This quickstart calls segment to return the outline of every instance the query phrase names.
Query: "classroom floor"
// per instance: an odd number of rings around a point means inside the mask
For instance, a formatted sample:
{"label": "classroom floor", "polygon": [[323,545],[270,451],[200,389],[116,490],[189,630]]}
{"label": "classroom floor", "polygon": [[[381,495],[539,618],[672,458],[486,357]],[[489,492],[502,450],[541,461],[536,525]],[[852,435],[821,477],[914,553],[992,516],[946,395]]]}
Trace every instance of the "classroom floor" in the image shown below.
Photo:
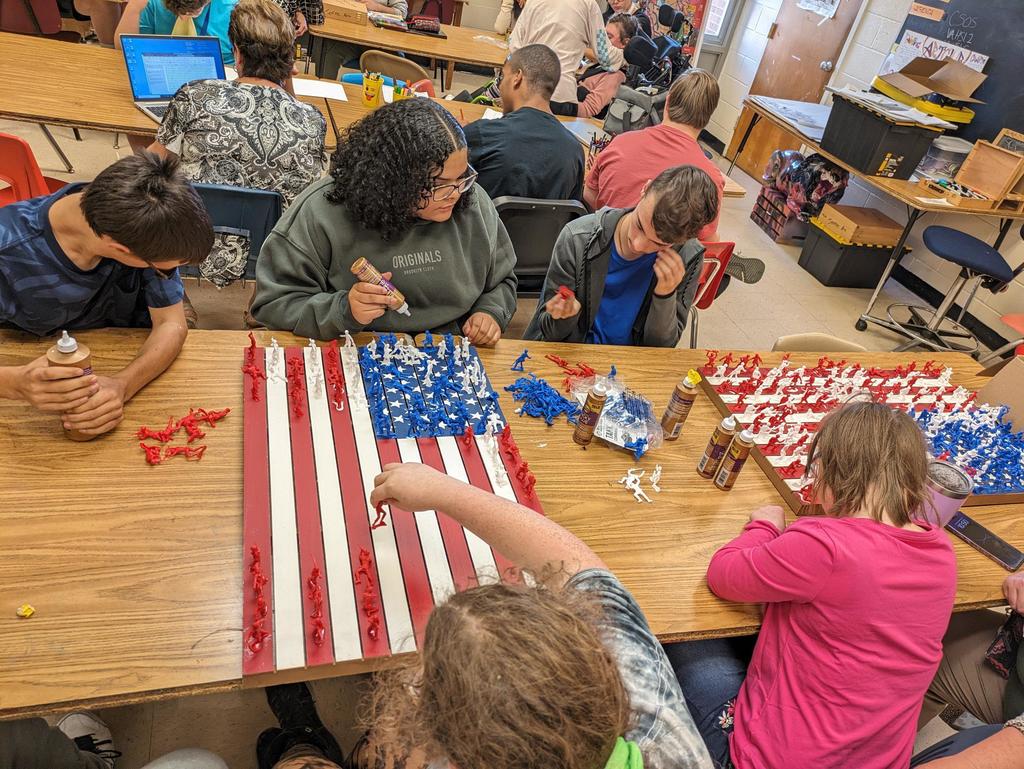
{"label": "classroom floor", "polygon": [[[899,337],[874,327],[861,334],[853,326],[868,301],[870,290],[825,288],[797,265],[799,247],[774,244],[748,217],[759,187],[758,182],[737,169],[732,176],[748,190],[744,199],[726,198],[719,228],[724,240],[735,241],[742,255],[762,259],[767,267],[762,281],[750,286],[735,280],[711,308],[701,313],[698,347],[766,351],[779,336],[817,330],[859,343],[871,350],[890,350],[899,343]],[[124,754],[118,762],[119,769],[134,769],[175,748],[191,746],[217,751],[234,769],[255,767],[255,742],[260,731],[275,724],[261,689],[168,700],[101,711],[101,715],[112,729],[117,747]],[[29,141],[45,174],[67,180],[88,180],[130,150],[123,134],[117,149],[111,134],[82,130],[82,141],[76,141],[70,129],[54,127],[52,131],[76,169],[68,175],[36,124],[0,120],[0,132],[17,134]],[[347,750],[357,737],[353,715],[365,677],[315,682],[313,686],[322,718]],[[242,315],[252,290],[251,284],[218,291],[207,283],[188,282],[187,290],[200,315],[201,328],[242,328]],[[951,731],[937,718],[918,734],[918,749],[948,735]],[[535,300],[522,300],[508,335],[521,334],[534,311]],[[918,299],[891,280],[880,300],[879,311],[892,302]],[[483,79],[457,71],[454,90],[477,87]],[[716,160],[724,170],[727,163]]]}

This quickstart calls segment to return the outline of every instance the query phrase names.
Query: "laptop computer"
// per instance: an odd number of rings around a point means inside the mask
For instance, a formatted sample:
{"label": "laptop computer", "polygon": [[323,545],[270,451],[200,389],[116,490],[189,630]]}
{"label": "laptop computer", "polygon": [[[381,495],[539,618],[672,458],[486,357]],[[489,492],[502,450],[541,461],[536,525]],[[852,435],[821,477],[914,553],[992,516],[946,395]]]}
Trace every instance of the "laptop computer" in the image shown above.
{"label": "laptop computer", "polygon": [[191,81],[205,79],[225,79],[225,69],[219,40],[215,37],[192,37],[149,35],[121,35],[121,43],[135,105],[155,122],[160,123],[170,101],[181,85]]}

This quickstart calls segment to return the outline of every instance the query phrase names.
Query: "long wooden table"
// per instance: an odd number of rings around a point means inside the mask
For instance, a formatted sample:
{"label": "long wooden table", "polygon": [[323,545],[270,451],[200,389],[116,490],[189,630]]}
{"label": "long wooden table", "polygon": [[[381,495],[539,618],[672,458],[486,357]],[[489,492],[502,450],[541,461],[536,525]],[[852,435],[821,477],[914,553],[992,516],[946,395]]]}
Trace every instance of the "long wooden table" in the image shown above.
{"label": "long wooden table", "polygon": [[[36,37],[0,33],[0,118],[112,132],[131,133],[155,137],[157,124],[135,107],[121,52],[92,45],[79,45]],[[317,107],[328,118],[327,150],[332,151],[337,146],[331,118],[339,131],[367,114],[368,110],[362,105],[359,86],[343,84],[349,101],[329,100],[317,97],[299,97],[305,102]],[[465,123],[480,119],[486,110],[486,106],[436,99],[439,103]],[[566,123],[600,124],[580,118],[558,118]]]}
{"label": "long wooden table", "polygon": [[[870,175],[856,169],[837,157],[821,149],[819,143],[754,98],[748,97],[743,100],[743,106],[752,111],[752,117],[737,147],[727,173],[731,173],[737,159],[742,152],[756,124],[763,119],[795,137],[801,142],[830,160],[870,186],[904,204],[907,210],[907,221],[897,243],[864,311],[856,323],[856,329],[865,331],[868,323],[876,324],[904,336],[908,336],[903,330],[889,319],[871,314],[884,285],[899,262],[908,237],[919,219],[928,213],[953,214],[969,216],[995,216],[1000,222],[998,234],[992,245],[996,250],[1000,248],[1014,220],[1024,220],[1024,212],[987,211],[967,210],[947,205],[937,204],[927,200],[931,196],[914,182]],[[802,102],[789,102],[798,107]]]}
{"label": "long wooden table", "polygon": [[[342,675],[366,669],[366,664],[336,665],[241,681],[243,380],[240,370],[245,332],[191,331],[184,350],[172,367],[128,404],[124,423],[112,433],[85,445],[64,439],[57,420],[12,401],[0,401],[0,459],[4,501],[0,512],[0,718],[86,706],[117,704],[296,679]],[[514,417],[514,405],[503,387],[519,376],[508,368],[527,343],[509,340],[480,352],[524,455],[537,477],[537,491],[547,514],[588,542],[633,591],[659,638],[665,641],[752,633],[760,625],[761,607],[720,601],[707,588],[704,571],[713,552],[740,531],[753,507],[783,500],[755,463],[749,463],[731,492],[719,492],[693,470],[719,415],[708,398],[699,396],[680,439],[635,462],[629,454],[596,443],[584,452],[573,445],[565,421],[547,428],[541,420]],[[614,363],[629,386],[649,396],[660,411],[681,373],[705,360],[701,351],[529,343],[527,368],[555,383],[563,376],[544,356],[550,352],[606,370]],[[159,425],[193,407],[233,410],[205,439],[209,447],[202,461],[147,466],[134,434],[140,424]],[[958,610],[1001,604],[1003,569],[954,539],[959,562]],[[145,333],[131,329],[82,332],[99,373],[117,370],[131,359]],[[1021,504],[971,508],[972,516],[1015,545],[1022,546]],[[662,490],[651,504],[638,504],[616,481],[633,465],[651,471],[656,463],[663,465]],[[0,366],[35,359],[53,341],[0,331]],[[955,368],[954,383],[977,387],[977,363],[963,355],[928,355]],[[909,361],[910,355],[866,354],[859,359],[867,366]],[[37,609],[32,619],[16,619],[14,609],[26,601]],[[305,343],[286,334],[275,334],[281,345]],[[817,355],[794,355],[796,361],[814,363]],[[261,344],[269,344],[271,333],[258,331]]]}
{"label": "long wooden table", "polygon": [[[444,85],[445,89],[450,89],[455,62],[492,67],[502,66],[508,54],[507,43],[490,31],[451,25],[440,25],[445,38],[376,27],[370,23],[361,24],[329,18],[321,25],[310,25],[309,32],[313,38],[340,40],[369,48],[390,51],[398,51],[448,62]],[[320,54],[317,66],[318,73],[323,71],[323,46],[320,46]]]}

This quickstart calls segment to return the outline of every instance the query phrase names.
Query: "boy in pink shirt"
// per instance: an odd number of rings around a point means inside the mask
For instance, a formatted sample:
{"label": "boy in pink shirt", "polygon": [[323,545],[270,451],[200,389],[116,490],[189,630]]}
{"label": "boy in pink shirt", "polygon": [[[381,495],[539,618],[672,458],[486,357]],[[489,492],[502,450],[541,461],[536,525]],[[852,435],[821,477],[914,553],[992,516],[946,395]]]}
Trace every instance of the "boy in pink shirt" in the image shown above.
{"label": "boy in pink shirt", "polygon": [[[697,138],[710,119],[718,104],[719,86],[713,75],[702,69],[691,69],[678,78],[669,89],[662,123],[640,130],[619,134],[597,157],[585,182],[584,200],[594,210],[605,207],[628,208],[635,206],[640,198],[644,185],[666,169],[682,165],[693,165],[708,173],[719,189],[719,210],[725,183],[722,174],[697,143]],[[716,242],[718,217],[698,234],[698,239],[705,242]]]}
{"label": "boy in pink shirt", "polygon": [[801,518],[786,528],[781,507],[766,507],[753,512],[742,534],[715,553],[708,570],[708,585],[720,598],[766,604],[763,625],[747,667],[748,638],[676,644],[667,649],[695,720],[715,761],[738,769],[809,768],[903,769],[909,765],[921,703],[942,657],[942,638],[950,618],[956,585],[955,555],[944,531],[918,518],[926,506],[927,455],[920,430],[908,415],[876,403],[853,403],[827,417],[811,446],[809,465],[825,515]]}

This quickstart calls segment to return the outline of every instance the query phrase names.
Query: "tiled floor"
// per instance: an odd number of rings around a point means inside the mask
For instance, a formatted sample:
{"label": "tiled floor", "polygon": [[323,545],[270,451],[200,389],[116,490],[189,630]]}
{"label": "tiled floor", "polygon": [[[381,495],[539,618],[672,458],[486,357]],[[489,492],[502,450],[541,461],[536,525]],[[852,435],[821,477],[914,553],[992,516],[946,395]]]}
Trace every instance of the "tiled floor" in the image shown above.
{"label": "tiled floor", "polygon": [[[743,255],[766,261],[765,277],[757,284],[746,285],[734,280],[728,289],[700,318],[699,347],[768,350],[778,336],[818,330],[857,342],[872,350],[891,350],[899,341],[895,335],[872,328],[862,334],[852,327],[865,305],[871,291],[825,288],[797,265],[798,247],[775,245],[748,217],[758,186],[756,181],[738,171],[733,176],[749,191],[745,199],[726,199],[719,229],[724,239],[734,241]],[[227,694],[188,698],[106,710],[102,714],[112,728],[123,757],[117,765],[122,769],[134,769],[163,753],[182,746],[205,747],[219,753],[235,769],[255,766],[254,744],[259,731],[274,724],[261,690],[248,690]],[[75,174],[66,175],[37,125],[0,120],[0,131],[20,135],[30,142],[45,174],[71,180],[88,179],[130,151],[122,135],[120,149],[115,149],[111,134],[82,131],[83,141],[76,142],[70,129],[51,129],[75,166]],[[363,679],[342,679],[314,684],[322,716],[346,748],[355,739],[353,713]],[[205,327],[238,328],[252,288],[238,286],[219,292],[205,284],[187,287]],[[534,301],[523,300],[510,332],[522,332],[533,310]],[[936,720],[919,735],[919,745],[928,744],[949,732]],[[891,282],[879,305],[916,298]],[[475,88],[482,79],[458,73],[455,88]]]}

